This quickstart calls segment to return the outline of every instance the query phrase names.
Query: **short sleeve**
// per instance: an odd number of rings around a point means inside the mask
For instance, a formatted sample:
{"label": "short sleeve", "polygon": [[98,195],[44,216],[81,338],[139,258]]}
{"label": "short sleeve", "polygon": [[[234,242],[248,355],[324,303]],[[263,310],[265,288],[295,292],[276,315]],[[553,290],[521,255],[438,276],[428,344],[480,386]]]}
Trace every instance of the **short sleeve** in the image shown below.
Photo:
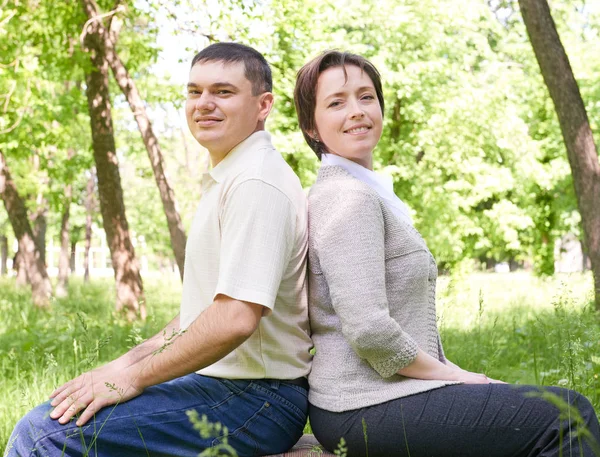
{"label": "short sleeve", "polygon": [[296,215],[291,202],[285,194],[273,186],[258,179],[252,179],[243,182],[232,189],[226,197],[220,217],[221,240],[219,274],[215,295],[223,294],[235,299],[259,304],[271,310],[274,306],[281,280],[289,262],[293,246],[296,221]]}

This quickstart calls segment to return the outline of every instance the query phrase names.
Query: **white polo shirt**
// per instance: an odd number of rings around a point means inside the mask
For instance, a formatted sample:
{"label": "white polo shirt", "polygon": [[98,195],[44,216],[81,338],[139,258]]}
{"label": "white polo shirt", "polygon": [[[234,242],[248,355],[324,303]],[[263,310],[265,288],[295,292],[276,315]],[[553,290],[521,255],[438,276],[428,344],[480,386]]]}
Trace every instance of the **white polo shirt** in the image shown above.
{"label": "white polo shirt", "polygon": [[180,319],[181,330],[186,328],[212,303],[217,294],[223,294],[235,299],[256,303],[266,308],[257,330],[251,337],[226,357],[197,372],[204,375],[232,379],[292,379],[307,375],[310,369],[312,343],[309,334],[306,281],[307,225],[307,201],[297,176],[272,145],[269,133],[259,130],[240,143],[214,168],[202,177],[202,196],[187,240]]}

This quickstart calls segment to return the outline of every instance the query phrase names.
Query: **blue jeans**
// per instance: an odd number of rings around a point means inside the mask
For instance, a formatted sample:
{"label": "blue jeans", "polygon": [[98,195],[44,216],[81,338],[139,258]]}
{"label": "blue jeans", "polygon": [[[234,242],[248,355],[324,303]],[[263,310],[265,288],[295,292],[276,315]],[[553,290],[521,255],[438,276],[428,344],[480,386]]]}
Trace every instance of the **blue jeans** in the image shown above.
{"label": "blue jeans", "polygon": [[222,433],[203,439],[187,416],[185,411],[195,410],[200,418],[205,414],[210,423],[220,423],[228,429],[227,440],[240,457],[282,453],[292,447],[303,433],[308,411],[307,391],[302,387],[276,380],[230,380],[206,377],[193,373],[149,388],[139,396],[127,402],[102,409],[93,419],[82,427],[76,427],[74,420],[63,426],[48,416],[53,407],[45,403],[33,409],[18,422],[9,441],[6,455],[10,457],[74,456],[107,457],[160,456],[195,457],[205,449],[220,445],[225,439]]}

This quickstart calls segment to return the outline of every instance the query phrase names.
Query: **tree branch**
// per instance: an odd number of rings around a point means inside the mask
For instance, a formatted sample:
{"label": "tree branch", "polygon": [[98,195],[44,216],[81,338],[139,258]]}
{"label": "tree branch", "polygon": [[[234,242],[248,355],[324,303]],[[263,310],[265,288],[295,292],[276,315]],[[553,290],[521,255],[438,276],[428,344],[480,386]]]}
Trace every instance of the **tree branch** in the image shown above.
{"label": "tree branch", "polygon": [[84,41],[87,34],[87,28],[93,23],[101,20],[107,17],[112,17],[118,13],[125,11],[125,7],[122,5],[118,5],[117,8],[108,12],[103,14],[99,14],[98,7],[94,0],[86,0],[84,3],[86,12],[89,18],[84,25],[82,29],[79,39],[82,49],[84,46]]}

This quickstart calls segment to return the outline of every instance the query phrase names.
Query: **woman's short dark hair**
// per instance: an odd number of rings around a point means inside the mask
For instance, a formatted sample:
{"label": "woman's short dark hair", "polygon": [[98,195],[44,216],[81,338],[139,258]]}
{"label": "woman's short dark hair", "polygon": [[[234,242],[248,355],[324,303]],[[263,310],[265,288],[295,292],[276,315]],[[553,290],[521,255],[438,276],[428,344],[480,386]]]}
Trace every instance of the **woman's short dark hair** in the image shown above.
{"label": "woman's short dark hair", "polygon": [[308,133],[316,131],[315,120],[316,96],[318,79],[321,73],[332,67],[342,67],[347,80],[345,65],[353,65],[358,67],[367,74],[373,83],[383,116],[384,110],[384,101],[380,74],[376,68],[370,61],[363,57],[352,53],[330,50],[324,52],[303,66],[298,73],[294,93],[294,100],[300,127],[306,141],[321,161],[321,154],[326,152],[325,146],[319,141],[312,138]]}
{"label": "woman's short dark hair", "polygon": [[221,42],[212,44],[196,54],[192,61],[191,67],[200,62],[212,62],[216,61],[226,63],[234,63],[243,62],[245,67],[245,77],[251,82],[253,95],[259,95],[264,92],[272,92],[272,74],[269,64],[261,53],[250,47],[242,44],[231,42]]}

